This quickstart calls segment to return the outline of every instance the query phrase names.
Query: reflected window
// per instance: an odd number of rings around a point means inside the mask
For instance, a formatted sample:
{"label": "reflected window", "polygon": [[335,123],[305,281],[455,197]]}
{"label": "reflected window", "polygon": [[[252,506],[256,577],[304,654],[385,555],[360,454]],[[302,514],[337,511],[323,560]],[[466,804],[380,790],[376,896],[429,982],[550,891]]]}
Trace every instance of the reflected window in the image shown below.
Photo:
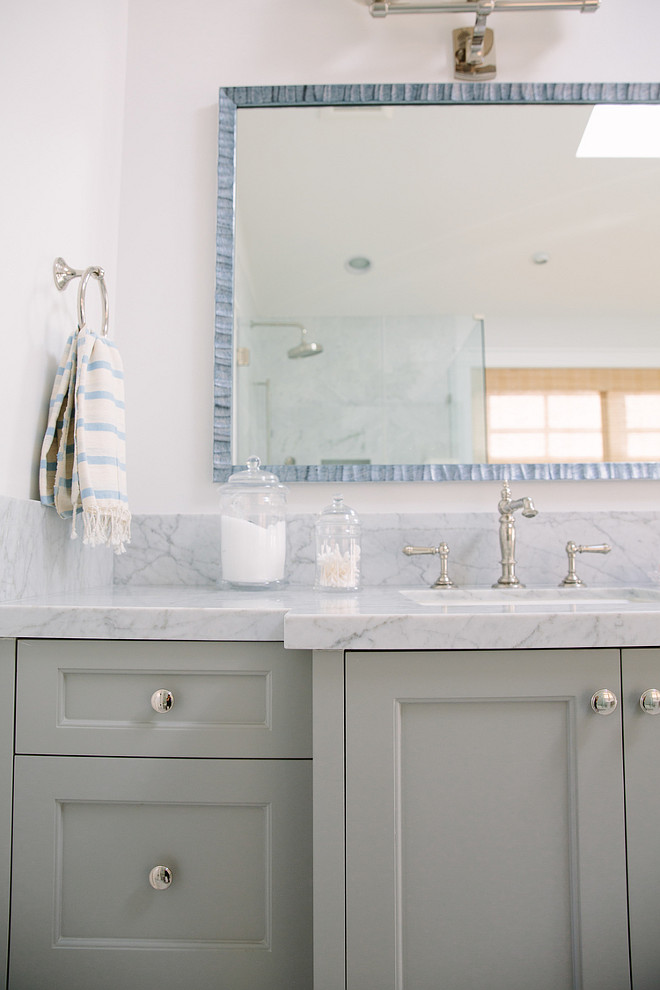
{"label": "reflected window", "polygon": [[535,463],[617,461],[660,461],[660,369],[488,369],[486,373],[488,458],[490,463],[522,462]]}

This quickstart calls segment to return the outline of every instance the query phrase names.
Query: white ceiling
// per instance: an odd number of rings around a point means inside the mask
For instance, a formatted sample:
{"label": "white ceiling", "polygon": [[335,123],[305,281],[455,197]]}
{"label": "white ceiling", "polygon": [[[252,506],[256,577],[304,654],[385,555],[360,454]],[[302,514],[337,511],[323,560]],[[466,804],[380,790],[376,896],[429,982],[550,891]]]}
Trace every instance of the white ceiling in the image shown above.
{"label": "white ceiling", "polygon": [[[523,318],[527,316],[653,319],[659,310],[658,273],[660,214],[660,160],[576,159],[575,153],[591,109],[577,106],[405,107],[347,109],[323,108],[240,110],[238,116],[237,249],[241,259],[240,278],[249,277],[257,316],[475,313]],[[353,255],[369,256],[374,266],[367,275],[348,274],[343,265]],[[546,265],[533,264],[532,255],[542,250],[551,257]]]}

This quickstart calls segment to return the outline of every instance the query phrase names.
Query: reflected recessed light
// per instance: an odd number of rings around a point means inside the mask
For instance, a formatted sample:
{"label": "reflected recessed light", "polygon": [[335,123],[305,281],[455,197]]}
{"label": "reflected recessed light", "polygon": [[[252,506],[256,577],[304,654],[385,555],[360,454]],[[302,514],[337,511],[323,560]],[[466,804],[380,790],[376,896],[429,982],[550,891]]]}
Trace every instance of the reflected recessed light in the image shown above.
{"label": "reflected recessed light", "polygon": [[346,270],[355,274],[363,274],[371,270],[372,266],[372,262],[367,258],[363,256],[354,256],[346,261],[345,266]]}
{"label": "reflected recessed light", "polygon": [[537,265],[544,265],[548,263],[550,259],[550,255],[546,252],[542,251],[537,251],[532,256],[532,261]]}

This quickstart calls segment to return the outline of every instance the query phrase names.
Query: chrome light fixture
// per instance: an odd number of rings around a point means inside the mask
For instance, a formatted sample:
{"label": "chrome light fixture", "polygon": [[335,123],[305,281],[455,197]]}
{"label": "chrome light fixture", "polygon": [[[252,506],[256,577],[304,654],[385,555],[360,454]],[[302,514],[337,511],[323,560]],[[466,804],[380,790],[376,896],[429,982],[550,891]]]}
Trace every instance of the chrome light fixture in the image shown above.
{"label": "chrome light fixture", "polygon": [[581,12],[593,12],[599,8],[601,0],[442,0],[425,4],[410,2],[406,0],[371,0],[369,7],[372,17],[382,18],[391,14],[412,13],[468,13],[476,15],[475,26],[455,29],[452,33],[455,78],[464,80],[469,79],[486,80],[493,79],[496,74],[493,31],[486,26],[488,16],[495,11],[517,11],[524,12],[577,10]]}

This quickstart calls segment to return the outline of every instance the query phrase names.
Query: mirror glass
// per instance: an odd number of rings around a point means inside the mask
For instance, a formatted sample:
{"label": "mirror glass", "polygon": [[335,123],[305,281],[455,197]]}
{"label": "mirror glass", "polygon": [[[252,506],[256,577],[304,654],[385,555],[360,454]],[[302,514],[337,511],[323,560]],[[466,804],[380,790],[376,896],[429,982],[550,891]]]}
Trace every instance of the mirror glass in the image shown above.
{"label": "mirror glass", "polygon": [[660,477],[660,342],[656,331],[660,306],[653,284],[659,212],[659,158],[577,156],[594,104],[650,101],[647,86],[450,85],[262,88],[220,91],[220,116],[216,338],[215,479],[224,481],[233,465],[256,453],[285,480],[377,480]]}

